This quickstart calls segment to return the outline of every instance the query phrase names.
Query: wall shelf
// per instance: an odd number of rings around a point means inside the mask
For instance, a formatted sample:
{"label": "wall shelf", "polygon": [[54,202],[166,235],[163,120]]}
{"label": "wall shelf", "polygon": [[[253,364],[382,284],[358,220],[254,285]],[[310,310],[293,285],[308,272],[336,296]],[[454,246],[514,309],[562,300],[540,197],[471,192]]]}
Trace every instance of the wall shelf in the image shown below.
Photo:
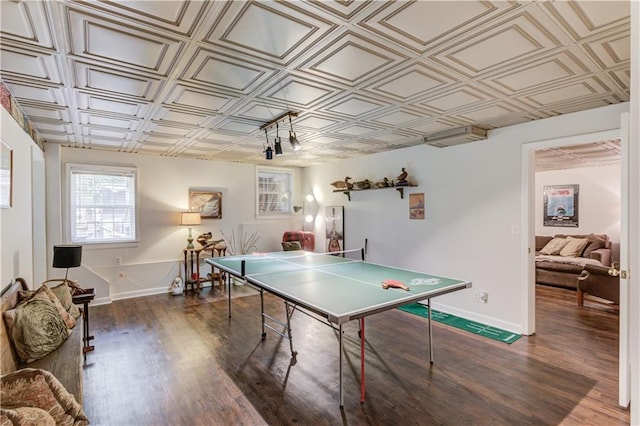
{"label": "wall shelf", "polygon": [[411,187],[417,187],[417,185],[410,184],[410,185],[397,186],[385,187],[378,188],[378,187],[363,189],[348,189],[350,190],[340,189],[335,190],[332,192],[336,193],[340,192],[346,195],[349,201],[351,201],[351,192],[359,192],[370,191],[390,189],[394,189],[398,191],[401,199],[404,199],[404,189]]}

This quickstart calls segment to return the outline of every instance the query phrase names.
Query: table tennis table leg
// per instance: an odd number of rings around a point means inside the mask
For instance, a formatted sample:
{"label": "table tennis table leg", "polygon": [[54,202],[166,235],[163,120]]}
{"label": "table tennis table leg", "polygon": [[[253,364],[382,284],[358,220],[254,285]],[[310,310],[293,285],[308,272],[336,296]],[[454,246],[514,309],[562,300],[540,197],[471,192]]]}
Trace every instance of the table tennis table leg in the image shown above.
{"label": "table tennis table leg", "polygon": [[231,318],[231,295],[232,279],[231,274],[227,274],[227,279],[228,299],[228,317]]}
{"label": "table tennis table leg", "polygon": [[365,397],[365,319],[363,316],[360,320],[360,334],[361,342],[360,340],[361,358],[361,403],[364,403]]}
{"label": "table tennis table leg", "polygon": [[343,390],[343,328],[342,324],[339,324],[339,386],[340,408],[344,407]]}
{"label": "table tennis table leg", "polygon": [[429,312],[428,319],[428,327],[429,345],[430,359],[430,363],[433,364],[434,362],[433,350],[432,329],[432,315],[431,302],[430,304],[431,299],[427,299],[428,314]]}
{"label": "table tennis table leg", "polygon": [[261,316],[262,336],[262,340],[265,340],[266,338],[265,322],[264,305],[263,293],[263,289],[260,289],[260,294],[261,312]]}

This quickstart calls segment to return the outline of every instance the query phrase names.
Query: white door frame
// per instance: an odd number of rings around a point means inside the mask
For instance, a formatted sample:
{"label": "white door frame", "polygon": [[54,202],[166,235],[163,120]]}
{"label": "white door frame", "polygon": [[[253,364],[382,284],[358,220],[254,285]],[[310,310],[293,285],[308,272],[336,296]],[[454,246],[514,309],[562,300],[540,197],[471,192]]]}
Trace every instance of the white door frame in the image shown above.
{"label": "white door frame", "polygon": [[[523,282],[525,286],[523,293],[523,334],[530,335],[535,334],[535,249],[534,245],[535,241],[535,170],[534,163],[535,151],[546,148],[581,144],[611,139],[621,139],[622,154],[626,155],[628,144],[628,131],[619,129],[612,130],[528,143],[522,145],[522,218],[521,229],[526,230],[522,235],[521,247],[522,246]],[[629,335],[628,294],[626,290],[626,279],[624,285],[621,280],[620,318],[619,389],[619,404],[625,407],[629,404],[629,368],[628,361]],[[628,231],[621,217],[621,230],[620,253],[629,254],[628,239],[621,236]],[[621,176],[621,209],[625,208],[629,195],[625,176]],[[628,114],[624,114],[621,124],[628,123]],[[621,173],[628,168],[621,166]],[[622,159],[628,162],[628,157]],[[621,212],[622,217],[626,214]]]}

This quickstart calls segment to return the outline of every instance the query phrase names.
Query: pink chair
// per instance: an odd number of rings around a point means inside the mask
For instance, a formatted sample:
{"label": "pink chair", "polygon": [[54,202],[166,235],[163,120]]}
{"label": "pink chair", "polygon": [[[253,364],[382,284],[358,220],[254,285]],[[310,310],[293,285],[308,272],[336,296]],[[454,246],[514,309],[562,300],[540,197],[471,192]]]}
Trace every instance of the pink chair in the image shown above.
{"label": "pink chair", "polygon": [[[298,241],[302,250],[311,251],[311,252],[315,251],[315,236],[313,232],[305,231],[287,231],[283,233],[282,242],[284,243]],[[283,243],[283,249],[285,245]]]}

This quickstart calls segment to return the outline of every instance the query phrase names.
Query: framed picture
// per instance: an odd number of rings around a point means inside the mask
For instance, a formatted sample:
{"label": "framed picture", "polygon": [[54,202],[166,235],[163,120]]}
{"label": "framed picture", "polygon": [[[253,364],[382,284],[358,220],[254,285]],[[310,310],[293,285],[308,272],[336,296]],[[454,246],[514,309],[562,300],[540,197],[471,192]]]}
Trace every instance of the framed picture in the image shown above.
{"label": "framed picture", "polygon": [[12,181],[13,151],[3,140],[0,144],[1,145],[0,158],[0,208],[8,208],[12,207],[12,187],[13,189]]}
{"label": "framed picture", "polygon": [[579,185],[574,184],[568,185],[560,185],[544,186],[543,191],[544,201],[543,226],[562,227],[578,227],[579,211],[578,205]]}
{"label": "framed picture", "polygon": [[208,218],[213,219],[222,219],[222,192],[214,191],[193,191],[189,190],[189,209],[193,212],[198,212],[201,214],[201,218],[206,219]]}
{"label": "framed picture", "polygon": [[424,193],[413,193],[409,195],[409,219],[425,219]]}
{"label": "framed picture", "polygon": [[327,252],[336,252],[344,250],[344,210],[343,206],[327,206],[325,210],[326,232],[327,248]]}

